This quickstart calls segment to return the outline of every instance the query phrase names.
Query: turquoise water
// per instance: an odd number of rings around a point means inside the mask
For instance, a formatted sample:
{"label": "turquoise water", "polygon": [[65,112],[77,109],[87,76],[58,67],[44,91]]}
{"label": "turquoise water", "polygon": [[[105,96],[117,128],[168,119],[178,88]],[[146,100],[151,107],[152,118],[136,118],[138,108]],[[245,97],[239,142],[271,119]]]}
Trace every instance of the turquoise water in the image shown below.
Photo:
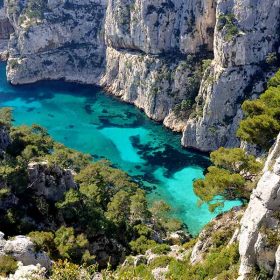
{"label": "turquoise water", "polygon": [[[183,221],[188,227],[191,234],[197,234],[205,224],[218,213],[209,213],[206,205],[197,207],[197,199],[192,188],[193,179],[203,178],[203,172],[209,163],[207,157],[181,148],[179,135],[175,134],[147,118],[144,113],[134,107],[109,96],[96,87],[67,83],[60,81],[54,82],[47,81],[29,85],[14,87],[7,83],[5,72],[5,64],[1,63],[0,68],[0,107],[8,106],[14,108],[14,117],[16,125],[37,123],[47,128],[54,139],[70,147],[86,153],[90,153],[96,160],[104,158],[109,159],[113,165],[126,171],[138,181],[142,183],[147,191],[149,201],[162,199],[172,206],[172,214]],[[224,211],[238,204],[237,202],[227,202]]]}

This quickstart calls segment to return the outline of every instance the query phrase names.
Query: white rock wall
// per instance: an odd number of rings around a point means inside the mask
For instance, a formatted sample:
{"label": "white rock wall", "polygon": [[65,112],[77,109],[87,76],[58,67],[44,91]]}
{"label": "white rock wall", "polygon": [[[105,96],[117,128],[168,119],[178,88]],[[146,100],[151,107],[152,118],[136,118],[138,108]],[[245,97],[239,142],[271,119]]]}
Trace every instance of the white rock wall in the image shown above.
{"label": "white rock wall", "polygon": [[280,133],[275,144],[269,155],[264,168],[262,176],[256,188],[253,192],[247,209],[241,221],[241,226],[239,250],[241,258],[240,275],[239,280],[245,280],[253,273],[255,268],[263,269],[273,276],[273,280],[280,279],[279,255],[280,221],[279,215],[280,211]]}

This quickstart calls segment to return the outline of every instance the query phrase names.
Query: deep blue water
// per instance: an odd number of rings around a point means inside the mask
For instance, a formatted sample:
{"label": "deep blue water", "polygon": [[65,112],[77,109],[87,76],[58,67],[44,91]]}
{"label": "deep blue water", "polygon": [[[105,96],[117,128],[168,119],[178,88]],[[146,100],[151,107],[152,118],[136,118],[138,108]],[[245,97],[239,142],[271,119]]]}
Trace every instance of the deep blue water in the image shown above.
{"label": "deep blue water", "polygon": [[[67,146],[92,155],[95,160],[105,158],[111,161],[115,166],[124,170],[145,186],[148,190],[148,197],[149,201],[162,199],[172,206],[172,212],[175,217],[181,219],[188,227],[192,234],[197,234],[206,223],[218,213],[210,213],[205,205],[197,207],[197,199],[192,188],[193,179],[203,178],[203,172],[209,163],[208,158],[200,154],[183,149],[180,145],[180,135],[172,133],[161,125],[148,119],[145,114],[133,106],[124,103],[108,95],[98,88],[91,86],[87,86],[59,81],[47,81],[25,86],[12,86],[6,82],[5,66],[3,62],[0,66],[0,107],[8,106],[14,108],[14,117],[16,125],[37,123],[47,128],[53,138]],[[240,203],[238,202],[227,202],[224,211]]]}

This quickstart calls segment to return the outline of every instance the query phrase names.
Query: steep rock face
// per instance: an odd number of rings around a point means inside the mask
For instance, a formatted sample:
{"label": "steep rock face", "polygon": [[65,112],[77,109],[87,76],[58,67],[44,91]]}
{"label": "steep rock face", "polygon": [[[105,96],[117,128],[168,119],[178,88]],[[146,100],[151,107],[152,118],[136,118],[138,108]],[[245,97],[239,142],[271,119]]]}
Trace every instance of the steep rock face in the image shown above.
{"label": "steep rock face", "polygon": [[184,100],[188,99],[193,100],[198,90],[200,78],[198,72],[199,64],[191,61],[182,60],[171,57],[160,57],[148,55],[144,53],[136,53],[125,50],[121,51],[113,48],[107,48],[107,66],[106,73],[102,81],[107,90],[120,97],[125,101],[135,104],[139,108],[143,109],[148,116],[158,121],[163,121],[169,115],[176,104],[180,104]]}
{"label": "steep rock face", "polygon": [[[218,0],[216,14],[217,21],[215,30],[214,49],[214,59],[211,66],[206,73],[202,82],[198,99],[200,100],[196,108],[197,116],[189,121],[184,132],[182,143],[183,145],[192,147],[206,151],[216,149],[221,146],[226,146],[230,147],[239,145],[239,141],[235,137],[237,127],[242,115],[240,108],[241,103],[246,99],[261,92],[263,88],[262,82],[265,82],[267,74],[262,67],[269,68],[265,63],[266,59],[274,52],[278,52],[279,44],[280,4],[278,0],[272,0],[264,1],[260,0],[250,1],[232,0],[228,1],[222,0]],[[255,87],[251,86],[255,83]]]}
{"label": "steep rock face", "polygon": [[[244,100],[255,96],[263,91],[265,82],[270,74],[267,58],[272,58],[274,53],[279,52],[280,0],[198,0],[141,0],[82,0],[78,2],[73,0],[49,0],[40,17],[31,16],[26,5],[27,1],[15,0],[13,5],[8,5],[7,14],[15,30],[10,41],[9,51],[10,55],[7,71],[9,80],[14,84],[27,83],[43,79],[63,79],[101,85],[125,101],[131,103],[144,110],[148,116],[177,131],[184,131],[182,141],[183,146],[193,147],[205,151],[213,150],[221,146],[231,147],[241,145],[235,135],[238,124],[242,117],[241,105]],[[203,59],[214,57],[206,72],[201,66]]]}
{"label": "steep rock face", "polygon": [[109,0],[108,3],[105,32],[106,30],[106,43],[110,46],[114,48],[128,49],[141,51],[148,54],[156,54],[180,52],[183,53],[196,53],[202,49],[212,50],[213,41],[213,28],[215,24],[215,1],[202,0],[198,1],[194,0],[187,1],[181,0],[174,1],[168,0],[147,0],[143,1],[139,0],[119,0],[115,1]]}
{"label": "steep rock face", "polygon": [[260,180],[257,187],[253,192],[247,209],[241,221],[241,228],[239,249],[241,257],[240,276],[239,280],[248,279],[249,275],[253,273],[255,268],[262,269],[266,271],[275,280],[280,278],[279,256],[280,248],[279,244],[280,236],[280,220],[279,218],[280,208],[280,135],[279,133],[276,143],[272,149],[266,162],[261,179]]}
{"label": "steep rock face", "polygon": [[[104,65],[105,49],[102,33],[105,10],[105,1],[101,0],[63,1],[58,1],[50,0],[41,12],[41,17],[30,18],[28,11],[28,7],[24,7],[19,11],[14,9],[10,6],[8,9],[8,13],[10,20],[15,28],[15,32],[11,38],[9,47],[10,57],[8,64],[8,78],[13,84],[24,83],[28,83],[43,79],[59,79],[63,78],[67,80],[76,81],[87,83],[98,83]],[[17,8],[22,7],[18,4]]]}
{"label": "steep rock face", "polygon": [[10,34],[12,34],[14,30],[8,18],[7,18],[4,6],[2,8],[0,3],[0,60],[5,60],[7,59],[8,51],[7,53],[8,47],[8,41],[10,37]]}
{"label": "steep rock face", "polygon": [[10,34],[14,31],[12,26],[9,20],[6,15],[4,7],[0,7],[0,40],[8,40],[10,36]]}
{"label": "steep rock face", "polygon": [[[112,93],[144,110],[148,116],[158,121],[164,121],[165,125],[175,130],[180,131],[185,127],[187,116],[180,118],[173,113],[175,106],[187,99],[192,104],[198,91],[201,75],[201,57],[208,57],[213,45],[213,33],[215,22],[215,1],[172,1],[168,0],[148,1],[134,1],[120,0],[118,1],[108,1],[105,26],[105,41],[108,46],[106,59],[107,59],[106,71],[101,83]],[[192,54],[196,56],[192,56],[187,57],[187,54]],[[200,60],[196,55],[200,53]]]}

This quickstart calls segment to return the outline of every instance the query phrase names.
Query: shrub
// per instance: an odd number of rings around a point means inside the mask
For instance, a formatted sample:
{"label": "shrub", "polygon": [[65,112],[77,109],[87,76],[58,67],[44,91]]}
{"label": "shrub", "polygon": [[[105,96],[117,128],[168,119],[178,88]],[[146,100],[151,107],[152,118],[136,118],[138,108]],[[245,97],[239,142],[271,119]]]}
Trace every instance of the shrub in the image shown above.
{"label": "shrub", "polygon": [[5,277],[9,275],[9,274],[13,274],[16,270],[18,265],[17,264],[17,263],[12,257],[3,255],[5,256],[0,256],[0,276],[4,276]]}
{"label": "shrub", "polygon": [[50,280],[81,280],[81,279],[86,280],[91,280],[93,276],[97,269],[96,266],[92,265],[87,267],[79,266],[75,264],[71,263],[67,260],[58,260],[58,261],[54,263],[52,268]]}
{"label": "shrub", "polygon": [[[167,279],[181,280],[182,279],[193,279],[197,280],[212,279],[219,275],[225,275],[232,267],[236,266],[239,260],[238,246],[237,244],[233,244],[227,247],[223,247],[217,250],[211,252],[206,255],[203,262],[193,265],[188,262],[175,260],[172,260],[169,265],[169,271],[167,275]],[[227,279],[226,277],[222,280]]]}
{"label": "shrub", "polygon": [[169,245],[165,244],[161,244],[157,245],[150,250],[155,254],[165,254],[169,252],[171,251],[169,250],[171,250]]}
{"label": "shrub", "polygon": [[113,277],[110,278],[111,275],[108,273],[103,272],[103,277],[104,279],[108,279],[129,280],[139,279],[144,280],[151,280],[155,279],[153,276],[149,267],[145,265],[140,265],[136,267],[131,266],[125,267],[120,268],[117,272],[115,278]]}
{"label": "shrub", "polygon": [[32,241],[36,246],[36,250],[38,251],[42,250],[46,252],[51,256],[52,256],[55,251],[54,236],[55,235],[51,232],[35,231],[31,232],[28,235]]}
{"label": "shrub", "polygon": [[155,257],[157,258],[153,259],[149,265],[150,268],[153,269],[160,267],[167,267],[173,258],[168,256],[161,256],[159,257]]}
{"label": "shrub", "polygon": [[227,14],[223,15],[220,15],[219,19],[218,20],[218,29],[219,31],[224,30],[225,32],[225,40],[227,41],[231,41],[239,32],[239,30],[237,26],[236,25],[236,20],[234,15],[232,14]]}
{"label": "shrub", "polygon": [[68,228],[67,228],[63,226],[61,227],[56,232],[54,241],[57,248],[61,257],[66,258],[76,263],[81,263],[84,254],[87,249],[88,245],[88,241],[83,233],[76,236],[74,232],[74,229],[70,227]]}
{"label": "shrub", "polygon": [[129,244],[131,248],[131,250],[135,253],[139,254],[143,254],[149,249],[155,247],[157,243],[153,240],[150,240],[148,239],[144,236],[140,236],[139,238],[135,240],[130,242]]}

